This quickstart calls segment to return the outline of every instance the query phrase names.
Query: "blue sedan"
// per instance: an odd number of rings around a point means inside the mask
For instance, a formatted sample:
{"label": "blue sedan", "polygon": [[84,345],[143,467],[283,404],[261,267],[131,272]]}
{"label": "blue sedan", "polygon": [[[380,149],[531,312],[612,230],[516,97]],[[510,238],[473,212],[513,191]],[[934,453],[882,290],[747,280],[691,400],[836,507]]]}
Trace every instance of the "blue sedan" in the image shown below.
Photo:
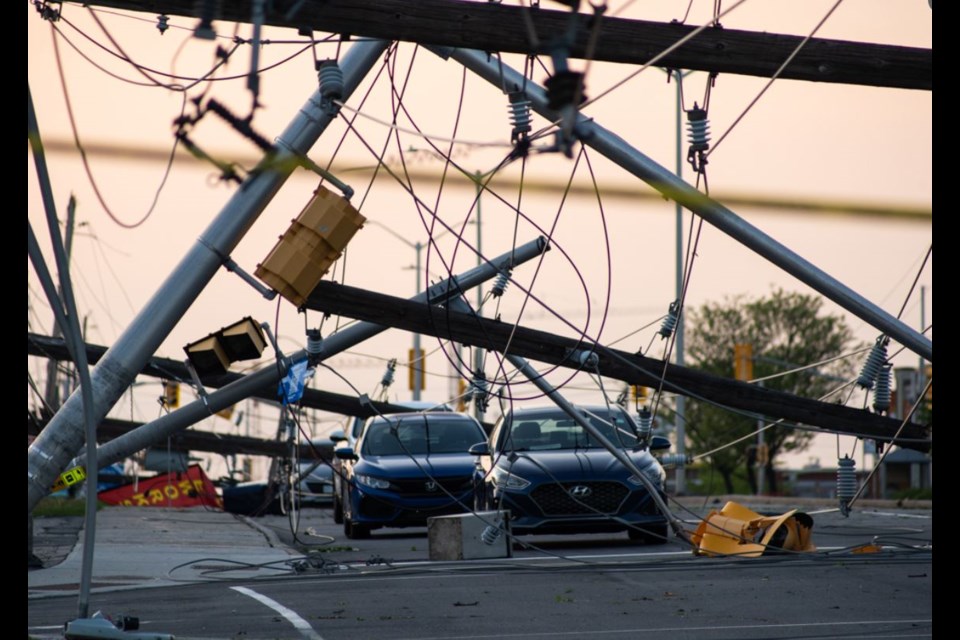
{"label": "blue sedan", "polygon": [[470,415],[448,412],[383,415],[369,420],[355,447],[341,447],[334,452],[341,463],[342,480],[340,500],[345,535],[352,539],[367,537],[374,528],[424,526],[428,517],[468,512],[474,504],[473,481],[475,461],[469,450],[471,446],[484,441],[487,436],[478,422]]}
{"label": "blue sedan", "polygon": [[647,487],[653,487],[664,497],[665,472],[651,451],[670,447],[669,439],[654,435],[648,442],[638,434],[636,423],[621,406],[578,407],[606,439],[630,457],[647,482],[637,476],[596,439],[558,407],[516,409],[505,414],[493,428],[489,441],[471,448],[477,459],[477,487],[474,506],[478,510],[508,510],[511,516],[510,525],[514,534],[547,533],[582,533],[627,531],[631,539],[655,544],[667,541],[668,520],[660,510]]}

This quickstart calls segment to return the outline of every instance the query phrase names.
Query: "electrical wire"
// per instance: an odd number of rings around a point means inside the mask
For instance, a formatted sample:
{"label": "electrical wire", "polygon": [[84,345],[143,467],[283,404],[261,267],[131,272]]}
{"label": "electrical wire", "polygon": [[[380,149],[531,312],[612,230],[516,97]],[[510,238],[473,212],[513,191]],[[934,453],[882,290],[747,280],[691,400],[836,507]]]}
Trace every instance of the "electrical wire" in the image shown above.
{"label": "electrical wire", "polygon": [[932,244],[928,250],[919,269],[918,270],[915,278],[904,300],[904,302],[896,318],[900,319],[914,290],[926,264],[932,253]]}
{"label": "electrical wire", "polygon": [[[144,216],[138,221],[132,224],[121,221],[111,210],[105,202],[95,181],[87,157],[86,152],[80,140],[66,83],[65,75],[63,69],[55,29],[51,28],[51,33],[56,63],[67,110],[68,117],[76,146],[80,154],[85,171],[96,196],[107,215],[117,224],[126,229],[133,229],[143,225],[153,212],[168,178],[179,140],[175,139],[162,180],[154,195],[153,202]],[[184,93],[180,116],[182,117],[186,107],[186,94]]]}
{"label": "electrical wire", "polygon": [[[135,308],[129,295],[121,280],[113,268],[107,255],[103,250],[104,243],[96,234],[91,231],[89,235],[94,241],[94,246],[102,258],[106,268],[115,281],[116,285],[127,304],[131,312],[135,312]],[[97,270],[102,292],[106,295],[106,288],[100,270],[100,260],[96,259],[96,252],[93,257],[96,261]],[[90,223],[84,222],[80,226],[92,227]],[[130,254],[122,254],[128,258]],[[106,308],[106,304],[102,305]]]}
{"label": "electrical wire", "polygon": [[[211,77],[220,67],[224,65],[243,42],[235,39],[233,48],[218,56],[220,60],[209,71],[198,77],[171,74],[140,65],[127,56],[118,46],[119,53],[111,50],[87,34],[81,29],[62,16],[60,21],[71,27],[79,34],[107,53],[130,65],[150,81],[145,83],[122,77],[108,70],[94,61],[67,38],[63,32],[52,23],[51,25],[64,40],[82,57],[95,68],[116,79],[135,86],[162,88],[172,91],[185,92],[202,82],[219,80],[220,81],[240,79],[246,77],[240,75],[216,79]],[[159,81],[149,75],[149,73],[170,78],[176,80],[186,80],[191,82],[187,85],[169,84]],[[264,70],[283,64],[302,52],[302,50],[276,64],[263,69]]]}
{"label": "electrical wire", "polygon": [[33,378],[28,369],[27,375],[28,385],[42,405],[46,412],[52,415],[56,412],[46,401],[43,393],[41,393],[37,387]]}
{"label": "electrical wire", "polygon": [[[131,20],[144,22],[152,25],[156,25],[157,21],[153,19],[143,18],[136,15],[107,10],[108,9],[99,8],[95,10],[99,13],[107,15],[111,15]],[[168,22],[166,26],[169,28],[186,31],[193,33],[194,32],[194,28],[171,24]],[[216,35],[217,38],[228,39],[233,39],[229,36]],[[35,5],[39,0],[34,0]]]}
{"label": "electrical wire", "polygon": [[[905,426],[909,423],[910,419],[922,403],[923,399],[932,385],[932,376],[927,382],[923,389],[903,420],[900,426],[891,440],[891,444],[895,443]],[[868,485],[870,480],[874,474],[881,466],[892,449],[892,447],[887,448],[873,467],[853,497],[847,504],[848,508],[854,504],[862,494]]]}
{"label": "electrical wire", "polygon": [[[436,153],[440,156],[444,157],[449,158],[449,164],[453,164],[456,168],[466,175],[469,175],[469,173],[465,171],[462,167],[460,167],[455,163],[452,160],[448,154],[445,154],[440,150],[431,142],[429,138],[427,138],[427,142],[433,147]],[[486,185],[499,168],[501,166],[507,161],[511,159],[509,155],[508,157],[504,159],[498,167],[488,173],[487,183],[482,186],[485,190],[487,187]],[[449,363],[460,372],[461,375],[463,375],[463,372],[458,365],[456,365],[451,357],[447,353],[447,358]],[[584,331],[576,328],[568,322],[567,323],[569,326],[582,335],[584,334]],[[472,208],[478,205],[480,193],[478,191],[477,197],[474,202],[474,204]],[[405,113],[406,113],[408,118],[413,122],[412,118],[410,116],[402,106],[400,107],[403,108]],[[519,210],[519,208],[514,209],[518,215],[523,215]],[[579,272],[576,268],[575,264],[571,263],[571,264],[576,272],[577,272],[579,276]],[[505,203],[506,201],[498,195],[496,197]],[[412,189],[405,185],[405,188],[412,193]],[[462,229],[461,232],[457,237],[462,239]],[[414,125],[418,132],[420,131],[418,126],[417,128],[415,124]],[[607,243],[608,251],[609,254],[609,240]],[[587,323],[589,324],[589,310],[588,315]],[[459,366],[466,364],[461,361]],[[538,229],[539,229],[539,225],[533,224]],[[589,306],[589,297],[587,297],[587,302]],[[565,199],[567,194],[565,190],[564,197]],[[450,227],[446,225],[443,226],[447,226],[448,232],[450,229]],[[583,281],[582,276],[580,276],[582,283]],[[571,181],[572,179],[573,173],[571,173]],[[594,180],[595,190],[596,188],[596,184]],[[387,166],[388,173],[390,171]],[[569,191],[569,183],[567,188]],[[541,255],[541,263],[543,258]],[[549,309],[545,304],[544,306]],[[558,315],[555,313],[554,311],[554,315]],[[525,292],[528,291],[524,289]],[[464,377],[469,377],[468,375]],[[564,255],[566,255],[564,251]],[[579,155],[578,160],[579,162]],[[599,200],[599,193],[598,198]],[[501,365],[502,368],[502,362]],[[459,247],[459,242],[458,245]],[[562,247],[561,250],[562,252]],[[448,271],[449,273],[449,268]],[[535,396],[538,397],[540,396]]]}
{"label": "electrical wire", "polygon": [[803,39],[774,73],[758,94],[747,106],[728,128],[717,140],[706,153],[705,157],[709,158],[728,135],[739,123],[747,113],[756,103],[807,43],[811,39],[844,0],[837,0],[835,4],[830,8],[826,14],[815,27],[810,34]]}
{"label": "electrical wire", "polygon": [[[439,193],[438,195],[438,200],[439,198]],[[814,366],[816,365],[812,365],[810,366]],[[519,208],[519,204],[518,207],[516,208]],[[452,140],[451,143],[452,145]],[[902,310],[901,311],[902,313]]]}
{"label": "electrical wire", "polygon": [[[160,71],[135,62],[115,42],[107,31],[107,36],[120,53],[111,50],[96,40],[65,18],[61,17],[61,21],[67,24],[89,41],[109,54],[131,65],[140,73],[149,79],[149,83],[142,83],[118,76],[107,70],[83,53],[58,30],[59,32],[75,51],[100,70],[120,80],[137,86],[158,87],[174,91],[186,91],[203,82],[242,80],[248,77],[247,73],[215,78],[210,77],[225,64],[240,45],[252,43],[239,37],[217,36],[233,41],[234,47],[219,56],[220,60],[208,71],[200,76],[186,76]],[[303,45],[300,49],[274,63],[260,68],[260,73],[276,69],[313,48],[317,43],[330,42],[337,36],[333,35],[321,40],[312,40],[304,46],[304,41],[284,41],[262,40],[261,46],[273,44],[294,44]],[[175,80],[189,81],[188,85],[170,84],[164,83],[149,76],[149,73]]]}
{"label": "electrical wire", "polygon": [[828,363],[858,355],[871,350],[873,347],[867,346],[849,353],[843,354],[829,358],[807,365],[794,368],[786,371],[780,372],[766,376],[752,379],[746,382],[753,383],[761,382],[808,370],[817,368]]}
{"label": "electrical wire", "polygon": [[711,20],[696,28],[673,44],[668,47],[621,80],[598,94],[593,98],[581,103],[580,109],[584,108],[609,94],[650,67],[653,66],[663,58],[682,46],[686,43],[717,22],[720,18],[725,16],[738,7],[743,4],[746,0],[739,0],[723,12],[717,15]]}
{"label": "electrical wire", "polygon": [[[419,199],[419,197],[406,185],[396,175],[387,165],[381,164],[381,166],[414,198]],[[454,229],[446,223],[433,212],[420,200],[421,206],[437,219],[438,222],[450,232],[455,233]],[[521,285],[517,284],[517,287],[526,293],[532,298],[549,310],[551,308],[542,302],[533,294]],[[559,314],[553,314],[560,320],[572,328],[579,333],[583,333],[581,330],[575,327]],[[358,139],[372,152],[369,145],[360,133],[356,132]],[[553,244],[551,246],[557,249],[566,257],[570,259],[560,245]],[[461,239],[462,243],[467,247],[476,253],[476,249],[467,241]],[[582,277],[576,269],[576,265],[571,262],[571,264],[581,280],[582,285]],[[451,161],[454,166],[463,171],[456,163]],[[530,221],[539,231],[540,227],[533,222]],[[487,259],[481,255],[480,257],[485,260]],[[518,212],[522,216],[522,212]]]}
{"label": "electrical wire", "polygon": [[[886,361],[892,361],[901,353],[908,348],[905,346],[901,346],[888,357]],[[921,334],[925,334],[932,329],[933,324],[930,324],[921,331]]]}
{"label": "electrical wire", "polygon": [[[697,395],[698,394],[693,394],[684,390],[681,389],[675,385],[671,383],[671,387],[677,391],[680,392],[684,392],[684,395],[705,401],[711,404],[716,406],[739,414],[746,415],[750,417],[756,417],[756,416],[730,408],[731,407],[726,407],[723,405],[714,401],[708,400]],[[625,363],[632,367],[645,372],[645,373],[650,373],[645,371],[640,367],[639,367],[633,363],[628,361],[625,361]],[[563,321],[569,326],[579,333],[583,335],[581,331],[575,327],[572,327],[569,322],[566,322],[564,318],[559,318]],[[528,292],[524,289],[525,293],[529,293],[529,295],[535,299],[538,299],[531,293],[533,292]],[[385,167],[388,172],[392,174],[390,175],[396,175],[388,168],[390,167]],[[448,230],[452,230],[446,224],[441,221],[441,224],[447,227]],[[694,243],[690,242],[689,245],[692,248]],[[455,162],[451,162],[455,167],[457,166]],[[549,309],[549,305],[543,305],[546,306],[544,307]],[[410,194],[415,197],[416,197],[415,194]],[[490,192],[494,194],[496,193],[494,192]],[[468,247],[469,243],[465,243],[467,244]],[[363,137],[358,135],[358,137]],[[691,234],[692,232],[692,227],[691,229]],[[369,146],[368,144],[368,148],[369,150]],[[499,197],[498,195],[495,197]],[[463,169],[460,170],[463,171]],[[466,173],[465,170],[464,173]],[[543,304],[542,301],[541,304]]]}
{"label": "electrical wire", "polygon": [[353,108],[338,100],[333,100],[339,107],[353,113],[362,118],[376,123],[395,131],[417,136],[426,140],[428,139],[471,147],[484,148],[493,147],[502,148],[504,147],[512,149],[513,145],[509,142],[483,141],[473,141],[430,134],[422,133],[414,129],[409,129],[362,112],[358,109]]}

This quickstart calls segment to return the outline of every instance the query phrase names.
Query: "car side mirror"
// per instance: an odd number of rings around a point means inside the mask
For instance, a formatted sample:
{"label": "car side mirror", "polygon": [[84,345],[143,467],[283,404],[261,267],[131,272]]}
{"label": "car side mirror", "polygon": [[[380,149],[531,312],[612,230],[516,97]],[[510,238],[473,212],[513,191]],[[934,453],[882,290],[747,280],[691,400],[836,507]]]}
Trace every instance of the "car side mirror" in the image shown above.
{"label": "car side mirror", "polygon": [[348,440],[345,434],[342,430],[338,429],[329,434],[329,439],[335,443],[344,441]]}
{"label": "car side mirror", "polygon": [[481,442],[471,446],[468,450],[468,453],[475,456],[490,455],[490,450],[488,442]]}
{"label": "car side mirror", "polygon": [[670,449],[672,445],[670,441],[667,437],[659,435],[654,435],[651,440],[649,448],[652,451],[661,451],[665,450]]}
{"label": "car side mirror", "polygon": [[354,452],[353,447],[342,447],[335,450],[334,453],[335,457],[341,460],[350,460],[354,461],[358,460],[358,456]]}

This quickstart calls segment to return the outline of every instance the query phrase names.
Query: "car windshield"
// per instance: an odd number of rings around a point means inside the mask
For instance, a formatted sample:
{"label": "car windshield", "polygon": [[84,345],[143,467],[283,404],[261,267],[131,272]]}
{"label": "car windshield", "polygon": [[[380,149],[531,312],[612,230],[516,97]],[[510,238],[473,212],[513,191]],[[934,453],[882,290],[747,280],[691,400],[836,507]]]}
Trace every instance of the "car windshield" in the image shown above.
{"label": "car windshield", "polygon": [[456,453],[466,453],[472,445],[484,440],[485,436],[476,425],[467,420],[427,419],[421,415],[412,415],[408,417],[399,417],[385,421],[371,422],[367,427],[362,448],[362,454],[375,456],[394,455]]}
{"label": "car windshield", "polygon": [[[562,411],[546,410],[541,412],[526,412],[510,420],[510,429],[503,434],[501,448],[505,450],[519,450],[523,451],[602,448],[602,444],[575,421]],[[624,449],[631,448],[639,444],[634,424],[624,413],[598,410],[587,413],[587,419],[607,440]]]}

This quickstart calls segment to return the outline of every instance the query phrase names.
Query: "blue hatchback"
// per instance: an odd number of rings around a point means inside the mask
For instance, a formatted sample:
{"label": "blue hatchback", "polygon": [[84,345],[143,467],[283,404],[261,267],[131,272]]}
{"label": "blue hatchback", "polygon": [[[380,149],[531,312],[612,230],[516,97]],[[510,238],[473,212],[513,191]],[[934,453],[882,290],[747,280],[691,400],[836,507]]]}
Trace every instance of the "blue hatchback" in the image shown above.
{"label": "blue hatchback", "polygon": [[475,446],[472,450],[477,457],[477,487],[475,505],[476,510],[509,510],[512,533],[579,533],[628,531],[630,539],[652,543],[667,541],[668,521],[647,489],[651,485],[664,497],[665,472],[651,451],[669,448],[669,439],[654,435],[647,443],[638,433],[636,424],[625,410],[614,405],[578,408],[601,434],[629,457],[648,482],[640,478],[559,407],[516,409],[505,414],[495,425],[488,442]]}
{"label": "blue hatchback", "polygon": [[367,537],[374,528],[424,526],[428,517],[464,513],[471,509],[474,501],[473,492],[474,458],[469,452],[470,447],[485,440],[487,436],[478,422],[470,415],[448,412],[383,415],[369,420],[355,447],[341,447],[334,452],[341,464],[340,500],[345,535],[352,539]]}

